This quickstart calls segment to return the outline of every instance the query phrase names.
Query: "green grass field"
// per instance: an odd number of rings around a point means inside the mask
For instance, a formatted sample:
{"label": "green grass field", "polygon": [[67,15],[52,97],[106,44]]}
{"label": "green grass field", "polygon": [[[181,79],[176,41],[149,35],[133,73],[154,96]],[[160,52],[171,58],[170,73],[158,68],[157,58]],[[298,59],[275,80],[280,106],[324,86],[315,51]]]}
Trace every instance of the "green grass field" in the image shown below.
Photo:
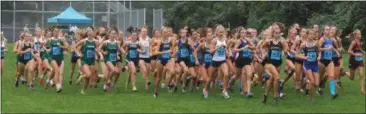
{"label": "green grass field", "polygon": [[[85,96],[80,94],[81,85],[70,85],[67,83],[70,71],[70,57],[66,57],[65,62],[64,81],[62,93],[56,93],[54,88],[44,89],[37,82],[36,89],[31,91],[22,85],[17,88],[14,85],[16,55],[12,51],[12,45],[9,45],[5,60],[6,67],[2,76],[2,86],[1,90],[2,94],[2,112],[5,113],[79,113],[115,113],[119,112],[140,113],[196,113],[200,112],[205,113],[226,113],[224,112],[236,113],[318,113],[322,112],[327,113],[365,113],[365,96],[361,95],[359,86],[358,75],[354,82],[345,77],[343,79],[343,89],[338,89],[339,97],[332,101],[329,94],[329,88],[327,87],[323,96],[316,96],[315,103],[310,103],[308,99],[304,94],[295,92],[292,82],[288,82],[284,91],[287,95],[284,99],[280,101],[279,105],[274,105],[272,94],[269,96],[267,104],[261,104],[261,100],[264,90],[259,86],[253,88],[254,98],[250,99],[240,96],[236,88],[234,93],[230,93],[231,99],[224,99],[218,90],[211,92],[208,99],[203,99],[201,90],[184,94],[179,91],[177,93],[169,94],[166,89],[160,89],[159,97],[154,99],[151,86],[149,90],[145,90],[141,74],[138,74],[138,92],[134,92],[129,88],[127,92],[124,86],[127,74],[123,73],[117,85],[111,91],[104,93],[101,88],[103,83],[99,83],[98,88],[88,88],[88,92]],[[348,69],[348,64],[346,61],[344,68]],[[344,60],[348,60],[348,56],[344,56]],[[283,80],[284,75],[281,76]]]}

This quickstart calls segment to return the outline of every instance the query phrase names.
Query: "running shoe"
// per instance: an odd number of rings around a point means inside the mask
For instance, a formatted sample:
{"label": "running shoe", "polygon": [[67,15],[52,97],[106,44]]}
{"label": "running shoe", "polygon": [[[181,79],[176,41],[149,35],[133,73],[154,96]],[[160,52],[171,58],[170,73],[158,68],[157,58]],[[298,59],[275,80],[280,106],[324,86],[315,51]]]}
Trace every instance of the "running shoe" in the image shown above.
{"label": "running shoe", "polygon": [[15,87],[17,88],[19,85],[19,81],[17,79],[15,82]]}
{"label": "running shoe", "polygon": [[135,85],[132,89],[133,92],[136,92],[137,90],[137,89]]}
{"label": "running shoe", "polygon": [[155,91],[153,96],[155,99],[158,95],[157,91],[156,93]]}
{"label": "running shoe", "polygon": [[246,96],[248,98],[252,98],[253,96],[253,94],[251,93],[247,93]]}
{"label": "running shoe", "polygon": [[333,94],[335,95],[331,95],[332,100],[333,100],[338,97],[338,94]]}
{"label": "running shoe", "polygon": [[222,91],[222,95],[223,95],[225,99],[229,99],[230,97],[228,93],[226,92],[228,91]]}
{"label": "running shoe", "polygon": [[267,100],[267,96],[265,95],[263,95],[263,98],[262,103],[265,104],[266,104]]}
{"label": "running shoe", "polygon": [[209,93],[208,92],[206,89],[203,89],[203,94],[204,98],[208,98]]}

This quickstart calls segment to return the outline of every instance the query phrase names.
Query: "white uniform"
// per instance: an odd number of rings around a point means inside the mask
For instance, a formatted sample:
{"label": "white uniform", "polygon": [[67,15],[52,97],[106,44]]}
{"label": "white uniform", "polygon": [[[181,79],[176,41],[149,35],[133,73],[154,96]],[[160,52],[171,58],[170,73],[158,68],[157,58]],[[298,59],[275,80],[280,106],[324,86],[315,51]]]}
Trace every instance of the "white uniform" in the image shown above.
{"label": "white uniform", "polygon": [[142,47],[144,51],[144,52],[139,54],[139,57],[142,58],[146,59],[150,57],[150,49],[149,51],[150,43],[151,39],[148,37],[144,38],[140,38],[139,42]]}
{"label": "white uniform", "polygon": [[216,39],[216,47],[221,47],[217,49],[213,56],[213,59],[211,60],[216,61],[225,61],[226,59],[226,52],[225,48],[226,46],[226,42],[225,40],[221,41],[218,39]]}

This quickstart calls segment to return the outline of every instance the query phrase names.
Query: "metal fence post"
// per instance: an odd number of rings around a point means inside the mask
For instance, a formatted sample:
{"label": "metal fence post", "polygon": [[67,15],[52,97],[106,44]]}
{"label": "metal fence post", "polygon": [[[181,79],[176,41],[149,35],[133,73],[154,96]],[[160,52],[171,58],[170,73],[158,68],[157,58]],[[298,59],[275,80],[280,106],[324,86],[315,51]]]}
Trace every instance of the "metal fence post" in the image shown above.
{"label": "metal fence post", "polygon": [[155,24],[155,9],[153,9],[153,29],[156,29]]}
{"label": "metal fence post", "polygon": [[95,27],[95,3],[96,2],[92,1],[93,5],[92,9],[93,8],[92,14],[93,12],[93,20],[92,18],[93,23],[93,27]]}
{"label": "metal fence post", "polygon": [[44,28],[44,0],[42,2],[42,20],[41,25],[42,23],[42,28]]}
{"label": "metal fence post", "polygon": [[15,17],[16,13],[15,12],[16,8],[16,4],[14,0],[13,3],[13,8],[14,6],[13,13],[13,42],[15,42],[15,36],[16,36],[15,32],[16,30],[15,25],[15,21],[16,15]]}

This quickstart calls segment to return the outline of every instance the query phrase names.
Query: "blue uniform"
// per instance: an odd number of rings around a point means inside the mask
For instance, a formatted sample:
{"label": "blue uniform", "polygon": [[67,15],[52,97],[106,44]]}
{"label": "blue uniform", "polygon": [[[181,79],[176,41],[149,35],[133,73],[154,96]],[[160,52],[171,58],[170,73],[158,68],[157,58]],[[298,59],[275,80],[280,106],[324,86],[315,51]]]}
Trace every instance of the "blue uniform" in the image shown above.
{"label": "blue uniform", "polygon": [[319,69],[317,61],[318,55],[317,48],[315,45],[311,47],[305,47],[304,50],[305,56],[309,57],[307,58],[309,59],[305,60],[303,66],[306,71],[309,70],[311,70],[313,72],[318,72],[319,70]]}
{"label": "blue uniform", "polygon": [[[160,55],[159,54],[158,58],[161,64],[166,65],[171,58],[171,57],[170,53],[164,53]],[[170,41],[166,41],[168,42],[163,42],[161,43],[159,51],[161,52],[165,52],[170,50],[170,45],[171,45]]]}
{"label": "blue uniform", "polygon": [[279,67],[282,63],[282,43],[280,42],[277,43],[279,44],[274,44],[273,41],[270,41],[270,50],[268,52],[267,63],[272,64],[277,67]]}
{"label": "blue uniform", "polygon": [[[323,65],[328,66],[328,65],[332,60],[333,54],[332,56],[333,52],[332,50],[323,50],[325,51],[321,52],[321,59],[320,61]],[[333,40],[332,42],[331,38],[326,38],[323,43],[322,46],[322,48],[330,47],[333,46]]]}
{"label": "blue uniform", "polygon": [[136,65],[138,65],[138,60],[139,58],[137,48],[138,50],[139,46],[137,42],[135,43],[129,43],[127,49],[128,50],[126,58],[127,60],[127,62],[132,62]]}
{"label": "blue uniform", "polygon": [[[253,56],[251,50],[248,48],[243,49],[245,50],[240,51],[238,57],[235,62],[235,66],[238,68],[241,68],[247,65],[250,65],[252,61]],[[248,45],[247,41],[245,39],[244,41],[240,39],[240,44],[238,48],[242,48]]]}

